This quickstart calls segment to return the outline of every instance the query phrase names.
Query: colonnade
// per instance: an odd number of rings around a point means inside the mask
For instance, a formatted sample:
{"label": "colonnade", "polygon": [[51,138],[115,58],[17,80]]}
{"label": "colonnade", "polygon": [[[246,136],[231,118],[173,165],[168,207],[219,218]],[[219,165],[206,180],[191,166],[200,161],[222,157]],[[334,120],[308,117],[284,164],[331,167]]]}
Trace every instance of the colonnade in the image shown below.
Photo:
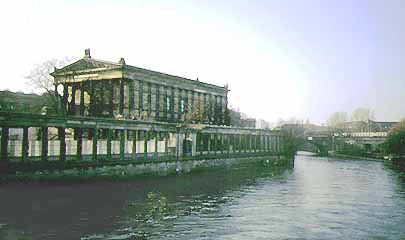
{"label": "colonnade", "polygon": [[79,82],[59,83],[63,88],[62,104],[69,115],[84,116],[107,117],[115,118],[119,115],[126,119],[157,120],[155,121],[177,122],[184,121],[192,112],[194,122],[218,125],[227,125],[225,115],[225,110],[227,106],[227,97],[202,91],[163,85],[155,83],[129,79],[113,79],[109,80],[90,80]]}

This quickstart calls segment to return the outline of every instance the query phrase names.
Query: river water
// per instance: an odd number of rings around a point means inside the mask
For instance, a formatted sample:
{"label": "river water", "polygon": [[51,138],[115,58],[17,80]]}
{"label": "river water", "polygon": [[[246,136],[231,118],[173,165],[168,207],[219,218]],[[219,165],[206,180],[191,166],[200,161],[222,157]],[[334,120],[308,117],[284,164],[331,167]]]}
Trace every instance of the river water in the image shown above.
{"label": "river water", "polygon": [[384,166],[381,162],[332,159],[309,156],[296,156],[294,168],[275,170],[259,165],[250,165],[165,177],[146,177],[124,182],[113,182],[10,184],[0,186],[0,239],[182,239],[405,239],[405,182]]}

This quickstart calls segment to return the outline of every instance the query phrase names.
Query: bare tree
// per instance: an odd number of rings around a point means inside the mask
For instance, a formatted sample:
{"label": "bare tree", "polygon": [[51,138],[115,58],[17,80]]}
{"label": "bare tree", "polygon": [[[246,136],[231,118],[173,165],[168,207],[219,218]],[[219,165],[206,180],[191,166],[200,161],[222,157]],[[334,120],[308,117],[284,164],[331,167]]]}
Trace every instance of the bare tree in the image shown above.
{"label": "bare tree", "polygon": [[351,120],[354,121],[363,121],[374,120],[374,115],[373,111],[371,111],[367,108],[362,108],[362,107],[354,110],[351,116]]}
{"label": "bare tree", "polygon": [[53,106],[52,106],[58,114],[65,114],[61,107],[60,101],[60,97],[57,92],[54,85],[54,80],[50,73],[54,71],[56,67],[59,68],[66,65],[75,59],[66,57],[63,60],[55,59],[48,60],[38,65],[30,71],[30,72],[25,78],[27,79],[26,84],[33,92],[44,95],[48,98]]}
{"label": "bare tree", "polygon": [[328,118],[327,123],[328,126],[334,127],[342,123],[347,122],[348,118],[348,114],[345,112],[335,112]]}

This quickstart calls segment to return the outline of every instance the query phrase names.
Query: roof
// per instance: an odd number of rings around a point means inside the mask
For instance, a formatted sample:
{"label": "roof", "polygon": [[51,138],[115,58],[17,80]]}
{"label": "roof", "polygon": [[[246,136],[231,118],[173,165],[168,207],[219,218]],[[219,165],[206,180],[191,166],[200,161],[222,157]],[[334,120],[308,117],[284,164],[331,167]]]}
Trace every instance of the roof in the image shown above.
{"label": "roof", "polygon": [[157,76],[164,77],[172,78],[183,81],[188,81],[194,84],[203,85],[222,89],[228,91],[227,86],[224,87],[186,78],[174,75],[172,75],[160,72],[129,65],[126,65],[124,60],[121,58],[122,63],[117,63],[93,58],[89,57],[85,57],[64,67],[56,70],[49,74],[54,77],[68,75],[72,75],[97,71],[120,70],[131,70],[149,74]]}

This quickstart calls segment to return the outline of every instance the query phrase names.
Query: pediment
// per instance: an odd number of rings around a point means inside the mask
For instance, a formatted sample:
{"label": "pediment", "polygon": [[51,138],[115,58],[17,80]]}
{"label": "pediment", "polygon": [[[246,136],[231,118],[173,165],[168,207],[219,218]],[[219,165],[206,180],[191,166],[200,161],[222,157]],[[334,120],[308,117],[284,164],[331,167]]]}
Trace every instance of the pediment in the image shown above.
{"label": "pediment", "polygon": [[54,72],[60,73],[65,72],[74,72],[78,71],[94,69],[105,68],[111,68],[119,66],[116,64],[103,61],[100,61],[92,59],[85,59],[85,58],[77,61],[62,68]]}

